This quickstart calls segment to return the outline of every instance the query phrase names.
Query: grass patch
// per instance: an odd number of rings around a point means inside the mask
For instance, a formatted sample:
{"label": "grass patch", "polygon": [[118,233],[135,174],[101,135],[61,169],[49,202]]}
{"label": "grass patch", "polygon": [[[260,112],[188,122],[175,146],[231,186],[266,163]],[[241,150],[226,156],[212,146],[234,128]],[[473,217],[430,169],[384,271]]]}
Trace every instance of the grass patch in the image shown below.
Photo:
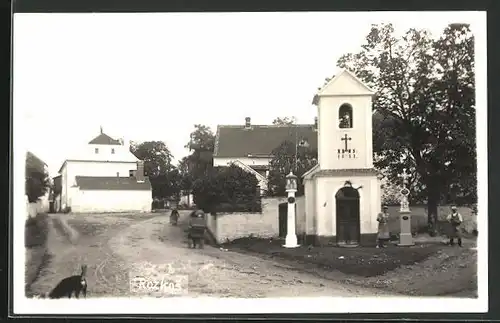
{"label": "grass patch", "polygon": [[49,266],[53,256],[49,253],[47,248],[43,247],[37,247],[39,248],[34,248],[28,251],[30,254],[30,261],[26,263],[25,270],[25,293],[26,297],[33,297],[36,293],[33,292],[31,287],[35,281],[39,278],[41,273],[45,268]]}
{"label": "grass patch", "polygon": [[412,247],[404,247],[390,246],[386,248],[378,249],[366,247],[347,248],[333,247],[312,247],[302,246],[297,248],[289,249],[281,247],[284,241],[255,238],[242,238],[223,244],[235,251],[248,252],[269,257],[276,261],[287,263],[297,270],[315,273],[326,278],[362,287],[379,288],[401,294],[415,296],[438,296],[477,297],[477,255],[475,250],[464,248],[445,246],[438,242],[417,243]]}
{"label": "grass patch", "polygon": [[25,245],[26,249],[25,272],[25,288],[26,296],[31,295],[31,286],[37,279],[40,273],[45,266],[47,266],[50,260],[51,256],[47,248],[47,241],[49,233],[49,223],[50,219],[47,214],[38,214],[36,217],[27,219],[25,226]]}
{"label": "grass patch", "polygon": [[25,224],[25,247],[28,248],[40,247],[45,245],[47,240],[48,234],[48,224],[49,218],[47,214],[39,214],[33,218],[28,218]]}
{"label": "grass patch", "polygon": [[237,248],[267,255],[273,257],[314,264],[320,267],[331,270],[337,270],[345,274],[353,274],[358,276],[367,277],[377,276],[393,270],[401,266],[410,265],[423,261],[438,251],[439,246],[431,244],[423,244],[408,248],[404,248],[390,247],[381,249],[377,249],[368,247],[344,248],[334,247],[310,247],[302,246],[297,248],[289,249],[281,247],[284,241],[255,238],[242,238],[223,244],[230,248]]}
{"label": "grass patch", "polygon": [[412,296],[447,296],[477,298],[477,252],[473,250],[449,247],[445,247],[424,261],[413,265],[399,268],[394,271],[378,277],[372,277],[362,280],[349,278],[344,281],[356,285],[380,288]]}

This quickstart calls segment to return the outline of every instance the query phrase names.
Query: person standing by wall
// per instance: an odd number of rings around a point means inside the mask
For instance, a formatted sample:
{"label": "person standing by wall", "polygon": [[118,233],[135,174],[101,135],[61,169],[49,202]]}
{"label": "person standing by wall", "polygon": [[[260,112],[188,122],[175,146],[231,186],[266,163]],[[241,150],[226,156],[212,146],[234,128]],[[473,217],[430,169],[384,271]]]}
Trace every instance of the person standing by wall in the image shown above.
{"label": "person standing by wall", "polygon": [[389,219],[388,206],[384,205],[383,208],[383,212],[379,213],[377,217],[377,221],[379,222],[378,227],[377,244],[377,248],[383,248],[386,246],[386,242],[390,239],[389,225],[388,223]]}
{"label": "person standing by wall", "polygon": [[458,213],[457,208],[456,206],[452,206],[451,208],[451,212],[447,217],[447,221],[451,224],[450,237],[449,235],[450,241],[450,245],[453,246],[454,244],[455,237],[458,241],[458,246],[461,247],[462,245],[462,239],[460,229],[461,224],[463,223],[463,219],[462,214]]}

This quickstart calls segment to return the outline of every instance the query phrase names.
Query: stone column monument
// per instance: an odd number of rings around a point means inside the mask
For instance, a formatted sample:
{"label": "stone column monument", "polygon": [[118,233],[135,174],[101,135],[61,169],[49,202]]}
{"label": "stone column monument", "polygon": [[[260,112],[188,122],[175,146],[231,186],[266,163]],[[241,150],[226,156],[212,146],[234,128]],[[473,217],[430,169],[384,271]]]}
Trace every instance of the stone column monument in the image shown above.
{"label": "stone column monument", "polygon": [[406,169],[403,169],[403,173],[398,177],[401,177],[403,181],[400,193],[401,193],[400,219],[400,240],[398,246],[413,246],[414,244],[411,229],[411,212],[409,206],[409,199],[408,201],[409,190],[407,187],[408,179],[410,175],[406,173]]}
{"label": "stone column monument", "polygon": [[288,194],[287,231],[285,242],[284,248],[294,248],[298,247],[295,224],[296,219],[295,218],[295,194],[297,191],[297,176],[290,172],[286,177],[286,190]]}

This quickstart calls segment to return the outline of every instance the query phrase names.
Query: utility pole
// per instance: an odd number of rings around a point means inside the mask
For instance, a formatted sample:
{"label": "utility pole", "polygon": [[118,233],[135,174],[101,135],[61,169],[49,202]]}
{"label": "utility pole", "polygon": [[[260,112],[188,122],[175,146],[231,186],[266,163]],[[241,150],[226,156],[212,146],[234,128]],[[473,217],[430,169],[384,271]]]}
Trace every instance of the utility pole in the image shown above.
{"label": "utility pole", "polygon": [[296,174],[298,171],[298,132],[297,119],[294,115],[293,117],[294,126],[295,132],[295,165],[294,169]]}

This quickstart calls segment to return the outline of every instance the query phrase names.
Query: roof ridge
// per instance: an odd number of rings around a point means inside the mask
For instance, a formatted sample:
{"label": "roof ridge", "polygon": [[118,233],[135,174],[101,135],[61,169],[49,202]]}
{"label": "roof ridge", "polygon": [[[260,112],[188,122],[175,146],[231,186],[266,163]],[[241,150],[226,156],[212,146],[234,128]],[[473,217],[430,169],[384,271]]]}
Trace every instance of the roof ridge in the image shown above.
{"label": "roof ridge", "polygon": [[[251,125],[251,127],[268,128],[286,128],[291,127],[289,128],[298,127],[310,127],[314,126],[314,123],[308,124],[304,124],[299,124],[281,125],[277,125],[271,124],[267,125],[259,124],[255,125]],[[240,128],[245,129],[245,126],[243,125],[218,125],[218,127],[225,128]]]}

